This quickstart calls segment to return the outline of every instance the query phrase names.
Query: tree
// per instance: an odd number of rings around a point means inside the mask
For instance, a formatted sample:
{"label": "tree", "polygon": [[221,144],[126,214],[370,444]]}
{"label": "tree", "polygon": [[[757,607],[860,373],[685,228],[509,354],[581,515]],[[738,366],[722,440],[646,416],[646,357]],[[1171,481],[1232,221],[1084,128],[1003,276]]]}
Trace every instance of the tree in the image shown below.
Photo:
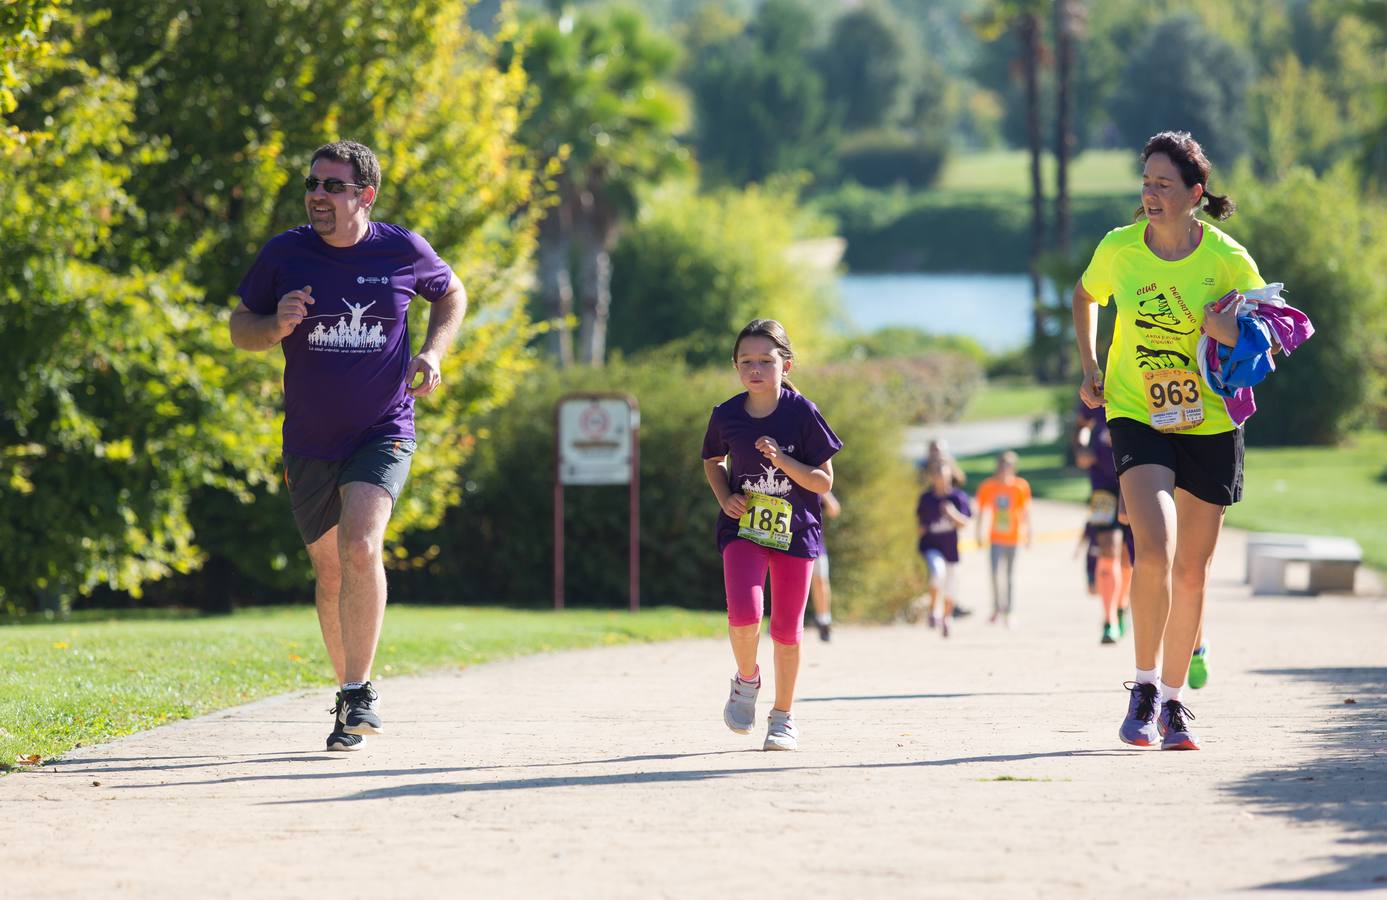
{"label": "tree", "polygon": [[118,231],[141,214],[129,187],[135,167],[152,156],[135,145],[132,84],[85,64],[74,48],[89,32],[85,21],[55,2],[6,7],[4,15],[18,14],[25,28],[0,32],[5,57],[23,59],[0,83],[0,190],[10,214],[0,219],[0,315],[0,354],[6,359],[7,377],[0,384],[0,609],[65,608],[73,599],[103,585],[138,595],[144,584],[202,563],[189,517],[189,494],[207,484],[240,496],[274,478],[267,460],[275,440],[275,424],[258,409],[256,389],[271,377],[270,367],[254,359],[229,359],[219,341],[224,329],[177,266],[162,270],[108,268],[98,262]]}
{"label": "tree", "polygon": [[[1015,34],[1021,53],[1020,68],[1025,91],[1026,134],[1030,160],[1031,236],[1028,270],[1032,286],[1033,308],[1032,323],[1033,345],[1040,346],[1047,326],[1043,304],[1041,258],[1046,246],[1044,214],[1044,192],[1041,170],[1041,159],[1044,151],[1041,127],[1040,69],[1043,50],[1041,13],[1048,0],[994,0],[979,21],[979,28],[986,35],[996,35],[1008,29]],[[1036,355],[1037,377],[1043,377],[1042,360]]]}
{"label": "tree", "polygon": [[1054,27],[1056,51],[1056,110],[1055,133],[1056,183],[1055,208],[1055,249],[1062,254],[1069,254],[1072,231],[1068,175],[1068,167],[1076,151],[1076,137],[1073,122],[1075,48],[1085,13],[1084,0],[1054,0]]}
{"label": "tree", "polygon": [[[297,181],[317,144],[346,135],[376,149],[385,174],[374,217],[404,224],[426,236],[467,286],[474,311],[455,350],[444,360],[445,391],[419,406],[419,445],[411,484],[392,516],[390,537],[436,522],[461,493],[462,466],[481,438],[474,424],[479,414],[507,402],[532,359],[527,345],[534,332],[518,299],[534,245],[531,161],[515,138],[526,81],[520,66],[497,67],[494,46],[466,26],[467,0],[425,0],[407,5],[343,0],[326,16],[308,0],[228,0],[216,3],[132,0],[116,5],[74,0],[74,5],[102,20],[74,36],[73,51],[98,86],[118,81],[128,86],[119,134],[90,152],[101,160],[121,149],[123,198],[93,205],[95,222],[107,207],[123,214],[92,247],[90,260],[119,275],[178,274],[184,285],[163,295],[196,298],[211,318],[193,320],[217,366],[248,376],[233,391],[256,408],[255,425],[238,428],[247,439],[224,446],[222,466],[266,476],[234,487],[190,476],[178,501],[188,512],[200,550],[211,558],[209,590],[225,596],[233,571],[245,587],[299,588],[308,576],[307,561],[276,488],[279,353],[251,356],[233,350],[225,338],[225,319],[233,289],[258,247],[277,231],[303,223],[303,193]],[[188,312],[150,326],[150,340],[175,340]],[[417,342],[424,332],[425,304],[415,304],[409,329]],[[69,210],[46,209],[38,221],[66,219]],[[113,180],[103,172],[83,176],[92,185]],[[138,392],[121,400],[137,407],[147,399]],[[106,114],[73,106],[73,114]],[[264,432],[271,438],[263,444],[249,439]]]}
{"label": "tree", "polygon": [[837,132],[826,98],[824,80],[814,63],[816,53],[811,10],[799,0],[768,0],[742,33],[707,45],[695,59],[687,76],[694,96],[696,111],[695,141],[698,159],[708,181],[739,186],[763,182],[772,174],[796,171],[822,174],[830,163]]}
{"label": "tree", "polygon": [[[1309,314],[1317,333],[1289,358],[1278,357],[1277,370],[1255,389],[1259,409],[1246,426],[1249,442],[1268,444],[1333,444],[1382,416],[1387,360],[1387,290],[1380,273],[1387,268],[1387,246],[1380,237],[1387,232],[1387,208],[1365,197],[1359,178],[1344,164],[1320,177],[1307,168],[1295,168],[1276,183],[1262,183],[1242,178],[1233,187],[1241,210],[1227,226],[1254,257],[1265,279],[1285,282],[1287,301]],[[1333,228],[1323,227],[1328,209]]]}
{"label": "tree", "polygon": [[894,125],[904,110],[907,83],[907,51],[898,27],[880,5],[870,4],[843,13],[833,23],[821,56],[827,100],[834,106],[841,126],[848,132]]}
{"label": "tree", "polygon": [[517,41],[502,48],[503,58],[517,54],[534,88],[534,99],[522,126],[521,137],[555,173],[551,186],[555,200],[546,210],[540,232],[540,283],[546,306],[558,327],[553,346],[561,365],[572,361],[566,332],[573,294],[569,270],[572,245],[577,252],[577,297],[580,309],[579,362],[600,366],[605,359],[607,323],[610,312],[611,252],[623,221],[635,213],[639,188],[683,167],[688,153],[675,141],[684,121],[683,108],[666,82],[677,64],[677,47],[667,38],[651,30],[644,18],[633,10],[619,9],[578,14],[565,10],[557,17],[530,18]]}
{"label": "tree", "polygon": [[[1246,153],[1248,124],[1245,97],[1252,83],[1253,69],[1246,52],[1212,35],[1193,13],[1178,13],[1161,20],[1134,49],[1120,79],[1121,89],[1110,101],[1110,112],[1125,144],[1140,148],[1152,134],[1167,130],[1185,130],[1192,133],[1216,163],[1229,164]],[[1162,68],[1160,79],[1152,81],[1152,60],[1178,60],[1180,64]]]}
{"label": "tree", "polygon": [[660,347],[695,364],[721,364],[730,358],[729,339],[750,319],[763,316],[782,320],[801,354],[824,346],[830,310],[826,302],[827,286],[819,281],[815,269],[792,260],[791,249],[806,213],[795,204],[796,184],[774,184],[739,190],[728,188],[703,194],[673,187],[661,192],[623,236],[614,253],[613,292],[617,301],[612,321],[612,345],[629,354]]}

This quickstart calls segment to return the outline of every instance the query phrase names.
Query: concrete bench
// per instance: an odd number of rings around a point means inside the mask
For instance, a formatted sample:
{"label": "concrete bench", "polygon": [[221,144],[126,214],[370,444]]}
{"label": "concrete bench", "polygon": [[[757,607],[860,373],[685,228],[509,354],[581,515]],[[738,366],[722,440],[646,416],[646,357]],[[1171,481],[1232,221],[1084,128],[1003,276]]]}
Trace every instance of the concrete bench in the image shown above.
{"label": "concrete bench", "polygon": [[1257,556],[1270,549],[1282,547],[1304,549],[1313,536],[1308,535],[1284,533],[1252,532],[1246,536],[1246,554],[1245,581],[1252,583],[1254,562]]}
{"label": "concrete bench", "polygon": [[1248,557],[1248,576],[1254,594],[1283,594],[1288,592],[1287,571],[1291,564],[1308,564],[1307,592],[1312,593],[1331,591],[1353,592],[1357,570],[1362,561],[1362,551],[1357,542],[1349,538],[1287,535],[1269,535],[1269,540],[1255,544],[1249,534]]}

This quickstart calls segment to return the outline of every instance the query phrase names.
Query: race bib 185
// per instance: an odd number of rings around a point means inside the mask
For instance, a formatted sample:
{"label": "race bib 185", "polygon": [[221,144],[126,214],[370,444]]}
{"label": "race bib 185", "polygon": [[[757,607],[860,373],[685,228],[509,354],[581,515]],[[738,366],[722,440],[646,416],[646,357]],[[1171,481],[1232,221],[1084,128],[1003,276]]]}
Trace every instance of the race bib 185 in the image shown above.
{"label": "race bib 185", "polygon": [[794,509],[787,500],[756,492],[747,492],[747,511],[739,520],[738,536],[773,549],[788,551],[792,539],[790,524]]}

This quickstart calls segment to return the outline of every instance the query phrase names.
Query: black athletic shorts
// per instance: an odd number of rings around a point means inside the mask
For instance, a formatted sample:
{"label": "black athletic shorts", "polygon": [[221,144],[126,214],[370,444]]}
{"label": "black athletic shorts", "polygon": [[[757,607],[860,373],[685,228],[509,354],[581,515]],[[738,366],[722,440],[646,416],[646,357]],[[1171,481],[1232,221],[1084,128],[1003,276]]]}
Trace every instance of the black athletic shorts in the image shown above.
{"label": "black athletic shorts", "polygon": [[365,443],[346,459],[328,461],[285,454],[284,478],[289,491],[293,516],[306,546],[312,544],[339,523],[341,512],[341,486],[351,482],[363,482],[379,486],[389,493],[393,502],[397,502],[409,473],[415,446],[415,441],[385,438]]}
{"label": "black athletic shorts", "polygon": [[1113,418],[1109,423],[1115,465],[1119,476],[1132,467],[1147,464],[1161,465],[1175,473],[1175,486],[1209,503],[1227,507],[1241,500],[1243,485],[1244,441],[1242,428],[1210,435],[1162,432],[1145,423],[1127,418]]}

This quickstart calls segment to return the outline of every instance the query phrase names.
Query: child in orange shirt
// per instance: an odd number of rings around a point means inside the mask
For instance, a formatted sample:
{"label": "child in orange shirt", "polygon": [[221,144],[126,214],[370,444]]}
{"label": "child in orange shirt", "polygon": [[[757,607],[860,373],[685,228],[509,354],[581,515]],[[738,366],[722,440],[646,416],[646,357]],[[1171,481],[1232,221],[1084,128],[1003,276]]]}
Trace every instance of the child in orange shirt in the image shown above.
{"label": "child in orange shirt", "polygon": [[982,546],[985,523],[990,519],[989,535],[993,596],[993,613],[990,622],[1002,621],[1009,627],[1013,626],[1015,558],[1018,547],[1023,543],[1030,547],[1032,536],[1030,514],[1031,490],[1028,482],[1017,474],[1018,457],[1013,451],[1006,451],[998,456],[996,473],[979,484],[977,496],[977,541]]}

